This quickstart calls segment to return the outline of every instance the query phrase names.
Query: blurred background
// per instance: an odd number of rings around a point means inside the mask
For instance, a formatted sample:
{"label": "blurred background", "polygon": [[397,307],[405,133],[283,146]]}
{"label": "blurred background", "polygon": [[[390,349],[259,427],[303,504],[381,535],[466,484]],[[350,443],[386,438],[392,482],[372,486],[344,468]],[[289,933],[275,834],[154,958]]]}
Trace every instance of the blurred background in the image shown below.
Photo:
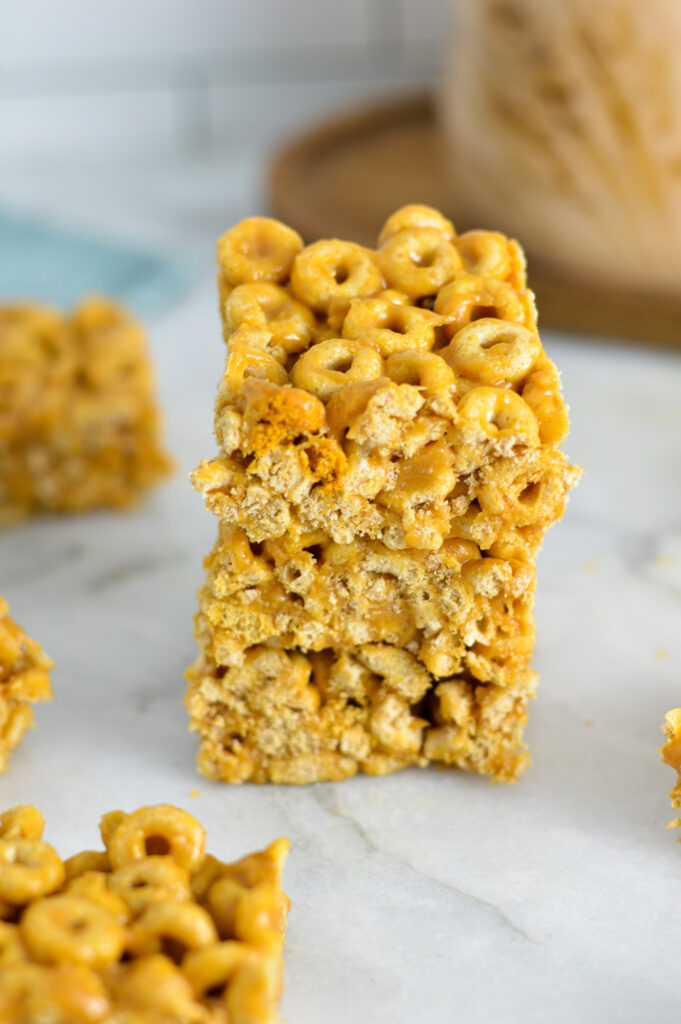
{"label": "blurred background", "polygon": [[[3,0],[0,41],[0,216],[13,212],[13,261],[17,252],[16,214],[38,214],[55,224],[145,246],[164,247],[167,254],[212,263],[216,236],[237,218],[265,208],[264,183],[268,160],[279,145],[306,125],[361,100],[417,90],[432,82],[440,71],[447,0],[284,0],[119,0],[116,5],[88,0]],[[4,221],[6,247],[10,228]]]}
{"label": "blurred background", "polygon": [[[98,0],[3,0],[0,34],[0,298],[26,295],[69,304],[82,290],[105,289],[147,314],[212,263],[215,240],[233,221],[253,212],[272,212],[293,223],[309,239],[330,233],[370,242],[387,212],[406,201],[430,202],[454,217],[457,227],[490,226],[521,238],[545,325],[679,345],[681,341],[681,162],[681,6],[673,0],[650,0],[644,9],[633,0],[421,0],[122,0],[114,6]],[[273,160],[303,133],[308,144],[272,176]],[[438,100],[427,107],[421,98],[427,93]],[[406,96],[418,106],[399,107]]]}

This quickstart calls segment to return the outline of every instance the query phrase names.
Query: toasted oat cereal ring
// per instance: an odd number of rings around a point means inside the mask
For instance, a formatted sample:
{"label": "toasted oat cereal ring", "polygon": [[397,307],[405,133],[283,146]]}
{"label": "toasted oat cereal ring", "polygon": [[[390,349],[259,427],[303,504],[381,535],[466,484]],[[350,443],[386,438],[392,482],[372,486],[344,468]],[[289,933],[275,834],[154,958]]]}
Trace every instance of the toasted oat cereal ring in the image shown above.
{"label": "toasted oat cereal ring", "polygon": [[354,243],[332,239],[319,241],[307,247],[296,257],[291,274],[291,287],[296,296],[309,307],[320,313],[327,311],[334,300],[374,295],[383,289],[383,280],[374,253]]}
{"label": "toasted oat cereal ring", "polygon": [[41,840],[0,840],[0,900],[6,900],[11,903],[21,905],[52,892],[60,886],[64,879],[65,872],[63,863],[52,846]]}
{"label": "toasted oat cereal ring", "polygon": [[489,277],[508,282],[515,290],[522,291],[526,286],[525,258],[522,249],[514,239],[510,239],[501,233],[482,230],[472,230],[461,235],[455,243],[467,271],[479,277]]}
{"label": "toasted oat cereal ring", "polygon": [[70,880],[84,873],[96,871],[99,872],[108,872],[110,869],[110,863],[107,851],[99,851],[85,850],[72,856],[64,861],[65,874],[66,880]]}
{"label": "toasted oat cereal ring", "polygon": [[347,339],[330,339],[313,346],[300,357],[291,371],[291,379],[296,386],[312,393],[325,402],[340,389],[352,383],[373,380],[383,375],[383,361],[376,349],[359,341]]}
{"label": "toasted oat cereal ring", "polygon": [[259,1024],[276,1018],[276,1006],[281,990],[280,970],[271,957],[260,956],[251,958],[238,969],[224,993],[224,1000],[231,1024]]}
{"label": "toasted oat cereal ring", "polygon": [[104,814],[100,820],[99,828],[101,837],[104,844],[108,851],[112,835],[118,827],[127,816],[122,810],[113,810]]}
{"label": "toasted oat cereal ring", "polygon": [[517,323],[530,328],[536,327],[536,313],[531,293],[520,295],[508,284],[490,277],[480,278],[466,272],[458,272],[453,279],[439,290],[433,308],[446,321],[441,329],[446,338],[450,338],[469,323],[484,318],[490,318]]}
{"label": "toasted oat cereal ring", "polygon": [[13,1024],[95,1024],[105,1019],[113,1024],[113,1017],[108,1017],[112,1007],[102,980],[89,968],[78,964],[62,964],[46,966],[26,962],[12,965],[11,971],[7,971],[0,987],[0,1013],[3,1021]]}
{"label": "toasted oat cereal ring", "polygon": [[198,821],[189,813],[173,806],[160,804],[141,808],[129,815],[120,823],[111,836],[109,847],[109,854],[114,870],[134,861],[139,861],[149,856],[170,856],[189,873],[199,867],[204,857],[205,843],[205,831]]}
{"label": "toasted oat cereal ring", "polygon": [[[270,843],[264,851],[248,855],[233,863],[224,866],[223,877],[230,877],[240,882],[247,888],[251,888],[263,882],[273,882],[279,884],[283,868],[290,846],[290,839],[279,838]],[[319,530],[301,534],[298,543],[299,549],[305,549],[313,545],[324,545],[329,543],[330,538],[324,531]]]}
{"label": "toasted oat cereal ring", "polygon": [[378,248],[382,247],[393,237],[403,231],[416,228],[433,230],[442,236],[446,241],[451,242],[455,240],[455,230],[452,222],[447,219],[436,209],[426,205],[418,204],[410,204],[402,207],[389,216],[382,228],[378,238]]}
{"label": "toasted oat cereal ring", "polygon": [[219,239],[217,248],[218,260],[221,272],[227,282],[232,285],[262,281],[283,283],[289,276],[294,260],[303,247],[303,242],[297,232],[278,221],[267,217],[251,217],[240,221]]}
{"label": "toasted oat cereal ring", "polygon": [[506,388],[482,386],[471,390],[464,395],[457,408],[458,414],[458,425],[464,431],[471,430],[493,441],[512,437],[520,444],[535,446],[539,444],[539,432],[537,420],[529,405],[516,393]]}
{"label": "toasted oat cereal ring", "polygon": [[[122,966],[110,982],[117,1003],[127,1007],[134,1007],[134,1016],[122,1018],[120,1024],[206,1024],[212,1019],[204,1008],[197,1005],[190,982],[174,962],[162,954],[153,954],[140,957]],[[120,1023],[116,1015],[115,1024]]]}
{"label": "toasted oat cereal ring", "polygon": [[491,466],[484,467],[480,473],[477,499],[483,512],[503,516],[510,526],[519,527],[526,526],[539,521],[556,518],[561,514],[565,499],[566,487],[564,462],[559,453],[534,448],[519,456],[496,460]]}
{"label": "toasted oat cereal ring", "polygon": [[235,927],[237,908],[246,890],[241,882],[233,878],[221,876],[210,886],[206,898],[206,905],[217,927],[218,932],[221,939],[231,939],[236,937]]}
{"label": "toasted oat cereal ring", "polygon": [[235,392],[240,389],[247,378],[254,377],[267,380],[274,384],[281,386],[288,382],[288,376],[284,368],[278,360],[264,348],[241,341],[232,340],[229,344],[223,379],[229,390]]}
{"label": "toasted oat cereal ring", "polygon": [[521,393],[523,398],[533,411],[539,423],[539,435],[542,442],[551,445],[558,445],[567,435],[569,428],[568,411],[562,398],[560,388],[560,380],[557,369],[547,359],[547,365],[538,367],[525,381]]}
{"label": "toasted oat cereal ring", "polygon": [[94,871],[86,871],[67,881],[63,891],[67,894],[84,898],[101,907],[122,923],[126,923],[130,915],[126,903],[114,892],[109,887],[109,881],[111,877],[109,872]]}
{"label": "toasted oat cereal ring", "polygon": [[190,950],[195,950],[212,944],[218,941],[218,934],[215,925],[208,912],[197,904],[189,901],[178,903],[172,899],[150,904],[131,927],[128,949],[135,956],[156,953],[163,953],[177,962]]}
{"label": "toasted oat cereal ring", "polygon": [[390,300],[381,295],[371,299],[356,299],[351,303],[342,326],[342,337],[362,340],[376,346],[383,357],[402,350],[429,350],[435,345],[435,331],[443,322],[443,318],[429,310]]}
{"label": "toasted oat cereal ring", "polygon": [[[221,876],[226,866],[224,862],[207,853],[202,864],[191,876],[190,884],[194,898],[199,901],[203,901],[212,883]],[[236,540],[245,542],[249,550],[249,555],[253,558],[246,536],[240,530]],[[235,568],[239,565],[245,565],[240,556],[235,562]],[[230,549],[233,558],[236,544],[234,542]],[[277,542],[268,542],[273,545]],[[236,571],[245,571],[241,568]]]}
{"label": "toasted oat cereal ring", "polygon": [[461,258],[455,247],[437,231],[429,228],[415,228],[402,231],[392,237],[378,252],[377,258],[388,285],[401,291],[413,300],[436,294],[439,290],[462,266]]}
{"label": "toasted oat cereal ring", "polygon": [[120,958],[125,944],[125,929],[115,917],[102,907],[83,897],[69,894],[59,894],[32,903],[23,914],[20,926],[22,936],[30,953],[36,960],[46,963],[70,962],[84,964],[99,970]]}
{"label": "toasted oat cereal ring", "polygon": [[316,324],[314,316],[306,306],[295,300],[286,289],[269,282],[259,282],[236,286],[223,307],[226,332],[236,331],[243,323],[271,333],[275,343],[281,345],[287,353],[303,351],[311,342]]}
{"label": "toasted oat cereal ring", "polygon": [[244,943],[236,941],[224,941],[187,953],[182,962],[182,970],[192,987],[196,998],[203,999],[207,993],[215,994],[226,988],[239,968],[256,954]]}
{"label": "toasted oat cereal ring", "polygon": [[37,808],[31,805],[17,805],[0,814],[0,839],[7,840],[21,839],[30,840],[41,840],[44,829],[44,817]]}
{"label": "toasted oat cereal ring", "polygon": [[439,355],[429,352],[413,351],[395,352],[388,357],[386,364],[386,374],[394,381],[399,384],[405,383],[420,387],[426,397],[434,397],[440,394],[451,393],[456,384],[456,377],[454,371]]}
{"label": "toasted oat cereal ring", "polygon": [[171,899],[182,901],[191,897],[188,872],[171,858],[166,856],[150,856],[140,860],[125,864],[112,873],[109,884],[114,893],[121,897],[133,913],[138,914],[151,903]]}
{"label": "toasted oat cereal ring", "polygon": [[490,318],[483,318],[467,325],[453,337],[448,347],[440,353],[454,370],[463,376],[487,385],[496,386],[506,383],[515,384],[530,372],[541,352],[541,344],[537,334],[517,324]]}

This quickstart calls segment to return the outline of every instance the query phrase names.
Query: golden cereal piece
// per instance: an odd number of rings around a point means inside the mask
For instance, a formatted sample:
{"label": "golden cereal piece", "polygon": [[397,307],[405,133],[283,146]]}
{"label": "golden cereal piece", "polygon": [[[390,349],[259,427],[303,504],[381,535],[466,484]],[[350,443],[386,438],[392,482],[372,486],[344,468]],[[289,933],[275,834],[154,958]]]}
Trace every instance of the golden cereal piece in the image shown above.
{"label": "golden cereal piece", "polygon": [[0,840],[0,898],[16,905],[22,905],[56,890],[63,882],[65,873],[63,863],[52,846],[41,840],[16,839],[18,840]]}
{"label": "golden cereal piece", "polygon": [[420,388],[425,397],[432,398],[439,396],[451,396],[456,385],[456,377],[450,366],[437,354],[426,352],[405,351],[392,353],[386,361],[386,375],[396,382],[411,384]]}
{"label": "golden cereal piece", "polygon": [[95,972],[85,966],[65,963],[52,966],[41,966],[30,962],[13,966],[6,981],[0,985],[0,1018],[10,1024],[37,1024],[46,1020],[51,1024],[96,1024],[102,1020],[109,1024],[111,1007],[104,984]]}
{"label": "golden cereal piece", "polygon": [[86,850],[76,854],[64,861],[65,875],[67,881],[78,877],[83,874],[93,872],[109,872],[111,867],[107,851],[98,851]]}
{"label": "golden cereal piece", "polygon": [[517,383],[531,371],[541,351],[541,343],[537,334],[520,325],[490,318],[481,318],[460,330],[452,339],[448,347],[441,354],[456,372],[479,383],[494,386]]}
{"label": "golden cereal piece", "polygon": [[280,386],[288,382],[288,376],[285,369],[277,359],[267,350],[247,341],[239,339],[230,341],[223,379],[223,383],[228,395],[236,395],[246,380],[252,377],[269,381]]}
{"label": "golden cereal piece", "polygon": [[531,329],[536,329],[536,313],[532,292],[518,293],[508,284],[489,277],[483,278],[461,271],[438,291],[433,308],[443,319],[442,334],[448,339],[471,322],[484,318],[491,318],[518,323]]}
{"label": "golden cereal piece", "polygon": [[187,953],[182,962],[182,970],[197,997],[202,998],[209,992],[214,993],[227,989],[238,969],[258,954],[242,942],[234,941],[221,942]]}
{"label": "golden cereal piece", "polygon": [[190,899],[191,895],[188,872],[169,856],[148,856],[143,859],[124,864],[111,874],[109,884],[112,891],[120,897],[134,914],[138,914],[151,904],[163,900],[171,900],[182,901]]}
{"label": "golden cereal piece", "polygon": [[244,324],[270,333],[275,344],[281,345],[286,353],[300,352],[309,347],[315,327],[315,318],[308,308],[294,299],[286,289],[268,282],[257,283],[239,285],[232,291],[224,307],[224,324],[226,335],[231,335]]}
{"label": "golden cereal piece", "polygon": [[392,237],[378,252],[377,259],[388,285],[404,293],[412,300],[433,295],[462,268],[462,261],[456,248],[449,242],[445,240],[439,231],[428,228],[410,228],[402,231]]}
{"label": "golden cereal piece", "polygon": [[457,239],[456,244],[466,271],[479,277],[493,278],[499,281],[507,281],[515,290],[522,291],[526,288],[525,260],[524,254],[517,242],[497,232],[478,230],[465,232]]}
{"label": "golden cereal piece", "polygon": [[114,892],[110,888],[110,876],[108,872],[92,870],[83,872],[75,877],[67,880],[63,888],[64,893],[75,896],[82,897],[99,906],[110,914],[121,923],[126,923],[130,915],[125,902]]}
{"label": "golden cereal piece", "polygon": [[524,527],[543,520],[559,518],[562,513],[566,498],[565,476],[570,473],[557,453],[530,448],[526,453],[501,460],[481,470],[477,496],[482,511],[502,516],[505,522],[514,527]]}
{"label": "golden cereal piece", "polygon": [[117,828],[127,817],[126,813],[119,809],[105,813],[102,817],[99,824],[99,829],[102,840],[107,850],[107,859],[108,857],[108,851],[112,837]]}
{"label": "golden cereal piece", "polygon": [[558,445],[566,438],[569,428],[568,412],[561,395],[560,378],[556,369],[549,360],[545,360],[529,375],[523,386],[521,394],[534,413],[539,425],[539,433],[542,443],[554,446]]}
{"label": "golden cereal piece", "polygon": [[292,369],[291,378],[296,386],[311,392],[323,401],[327,401],[338,391],[349,384],[375,380],[383,375],[383,360],[376,349],[359,341],[338,338],[327,340],[316,345],[301,356]]}
{"label": "golden cereal piece", "polygon": [[31,805],[18,805],[0,814],[0,839],[7,840],[23,839],[28,840],[40,840],[43,834],[45,822],[43,817],[39,810]]}
{"label": "golden cereal piece", "polygon": [[234,286],[246,283],[267,281],[280,284],[287,280],[295,258],[303,247],[302,239],[295,231],[274,219],[263,217],[252,217],[242,220],[224,234],[218,241],[217,251],[220,274],[228,284]]}
{"label": "golden cereal piece", "polygon": [[64,962],[82,964],[100,970],[108,964],[119,959],[124,949],[126,933],[119,920],[100,905],[85,897],[68,894],[51,896],[33,903],[24,912],[20,926],[22,937],[31,956],[39,962],[48,963]]}
{"label": "golden cereal piece", "polygon": [[539,429],[536,417],[528,404],[516,393],[506,388],[481,386],[467,392],[458,405],[458,426],[464,432],[468,431],[487,440],[497,443],[509,440],[515,444],[520,444],[534,447],[539,444]]}
{"label": "golden cereal piece", "polygon": [[170,805],[156,805],[142,808],[127,816],[115,827],[108,844],[108,852],[114,870],[132,862],[138,862],[151,855],[171,856],[181,868],[191,871],[200,866],[205,852],[205,831],[197,820],[191,814]]}
{"label": "golden cereal piece", "polygon": [[171,899],[153,902],[147,906],[131,927],[127,948],[131,954],[136,956],[162,952],[170,955],[174,958],[183,956],[185,952],[201,948],[217,941],[218,935],[214,921],[208,911],[194,903],[185,901],[179,903]]}
{"label": "golden cereal piece", "polygon": [[373,253],[357,244],[335,240],[323,240],[306,247],[296,258],[291,274],[291,287],[296,296],[313,311],[325,312],[333,301],[376,295],[383,287],[383,279]]}
{"label": "golden cereal piece", "polygon": [[[180,1021],[184,1024],[208,1024],[209,1019],[206,1009],[195,1000],[190,980],[182,969],[166,956],[157,953],[140,957],[125,965],[111,983],[116,1000],[120,1005],[133,1008],[140,1013],[151,1012],[150,1024],[157,1021]],[[143,1019],[144,1024],[150,1019],[145,1015]]]}
{"label": "golden cereal piece", "polygon": [[455,240],[455,230],[453,224],[436,209],[426,205],[418,204],[410,204],[402,207],[389,216],[382,228],[378,238],[378,248],[382,247],[393,237],[403,231],[414,229],[429,229],[437,232],[450,243]]}
{"label": "golden cereal piece", "polygon": [[356,299],[352,301],[342,324],[342,334],[344,338],[359,339],[376,347],[383,357],[405,350],[429,350],[434,346],[436,338],[435,331],[443,322],[443,318],[427,309],[416,308],[403,302],[397,302],[387,299],[384,294],[370,299]]}

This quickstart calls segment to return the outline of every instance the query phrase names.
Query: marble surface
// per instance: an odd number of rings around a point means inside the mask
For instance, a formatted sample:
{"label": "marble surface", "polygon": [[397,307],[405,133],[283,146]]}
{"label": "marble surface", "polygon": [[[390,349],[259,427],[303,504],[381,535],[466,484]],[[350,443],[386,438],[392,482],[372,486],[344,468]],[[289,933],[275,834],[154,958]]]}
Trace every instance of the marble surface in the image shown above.
{"label": "marble surface", "polygon": [[211,432],[212,401],[222,358],[212,283],[207,280],[152,330],[170,446],[180,463],[176,477],[135,513],[35,522],[0,535],[0,587],[18,617],[59,663],[53,678],[56,700],[38,711],[39,729],[29,734],[0,783],[0,804],[35,801],[48,817],[48,837],[66,854],[97,842],[96,822],[105,809],[165,800],[189,808],[208,826],[210,848],[223,857],[236,856],[283,833],[294,841],[285,877],[293,902],[288,938],[284,1018],[291,1024],[367,1024],[477,1022],[676,1022],[679,1018],[678,955],[681,938],[681,850],[665,827],[672,774],[658,759],[663,713],[681,702],[681,357],[599,345],[547,334],[544,341],[561,368],[575,426],[566,449],[587,471],[562,523],[550,533],[540,560],[536,665],[542,679],[527,733],[535,764],[512,789],[452,771],[420,770],[298,789],[210,784],[194,772],[195,739],[187,733],[182,672],[195,651],[190,630],[202,560],[212,543],[216,526],[187,482],[188,469],[215,450]]}

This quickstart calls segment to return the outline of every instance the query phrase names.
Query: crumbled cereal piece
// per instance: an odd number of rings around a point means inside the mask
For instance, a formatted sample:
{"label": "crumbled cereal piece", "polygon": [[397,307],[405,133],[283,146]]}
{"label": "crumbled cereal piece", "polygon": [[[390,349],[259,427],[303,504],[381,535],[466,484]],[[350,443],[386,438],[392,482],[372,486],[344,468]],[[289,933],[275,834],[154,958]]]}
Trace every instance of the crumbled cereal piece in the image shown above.
{"label": "crumbled cereal piece", "polygon": [[[25,632],[9,615],[9,605],[0,595],[0,773],[6,769],[10,753],[21,741],[25,733],[33,724],[32,704],[51,699],[50,670],[54,664],[37,641],[28,636]],[[4,834],[2,828],[3,820],[0,816],[0,834]]]}
{"label": "crumbled cereal piece", "polygon": [[66,316],[36,305],[0,305],[0,526],[39,512],[77,512],[96,507],[124,507],[136,502],[140,494],[169,472],[172,464],[159,443],[159,418],[154,397],[152,371],[141,326],[112,301],[91,297]]}
{"label": "crumbled cereal piece", "polygon": [[277,839],[264,850],[228,864],[204,852],[205,833],[198,821],[186,812],[167,805],[141,808],[133,813],[111,812],[102,822],[105,850],[82,852],[62,862],[54,848],[42,840],[43,817],[31,806],[14,807],[0,816],[0,1019],[6,1024],[99,1024],[277,1024],[281,987],[284,932],[290,902],[281,889],[281,876],[289,840]]}
{"label": "crumbled cereal piece", "polygon": [[[220,454],[196,468],[192,481],[219,520],[218,541],[208,558],[195,629],[200,655],[188,672],[187,709],[200,740],[199,767],[212,779],[296,782],[344,778],[359,770],[376,774],[435,761],[513,781],[528,763],[521,736],[536,679],[529,666],[534,640],[535,561],[545,533],[561,516],[580,473],[559,450],[569,425],[558,374],[538,338],[533,294],[526,288],[523,253],[517,243],[491,231],[457,235],[449,220],[428,207],[410,205],[389,217],[375,250],[329,239],[306,247],[274,221],[243,221],[224,236],[219,245],[222,310],[227,356],[216,404],[215,428]],[[242,254],[257,260],[245,282]]]}

